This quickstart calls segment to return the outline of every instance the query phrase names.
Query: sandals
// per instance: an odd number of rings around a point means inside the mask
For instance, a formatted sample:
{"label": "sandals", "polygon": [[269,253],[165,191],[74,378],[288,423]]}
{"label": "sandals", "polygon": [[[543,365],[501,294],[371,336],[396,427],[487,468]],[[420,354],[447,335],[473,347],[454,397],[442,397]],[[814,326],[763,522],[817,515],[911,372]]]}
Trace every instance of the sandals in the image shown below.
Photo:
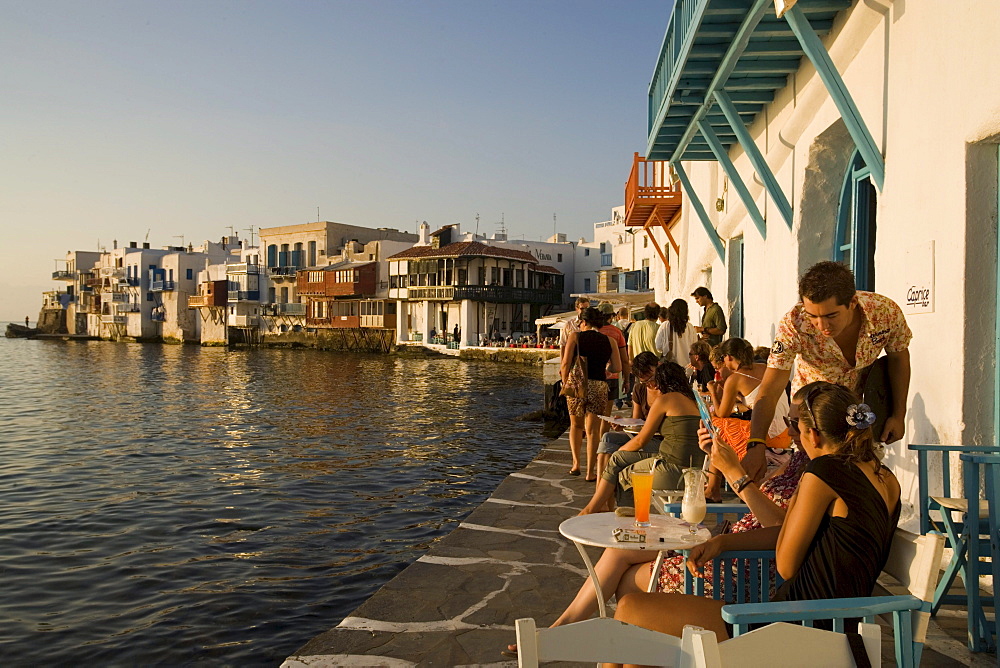
{"label": "sandals", "polygon": [[573,476],[580,476],[581,474],[580,470],[578,469],[572,469],[567,472],[567,474]]}
{"label": "sandals", "polygon": [[518,658],[517,645],[515,644],[507,645],[507,649],[501,650],[501,655],[513,658]]}

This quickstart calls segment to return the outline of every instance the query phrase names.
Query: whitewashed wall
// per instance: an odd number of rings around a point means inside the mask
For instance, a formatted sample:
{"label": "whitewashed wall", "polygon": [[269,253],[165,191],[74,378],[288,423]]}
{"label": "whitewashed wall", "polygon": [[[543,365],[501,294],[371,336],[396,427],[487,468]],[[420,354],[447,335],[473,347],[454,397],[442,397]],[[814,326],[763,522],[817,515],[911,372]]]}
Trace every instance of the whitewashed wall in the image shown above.
{"label": "whitewashed wall", "polygon": [[[969,0],[961,3],[880,1],[859,3],[840,15],[825,42],[886,160],[886,183],[878,198],[876,252],[876,290],[902,304],[915,272],[907,254],[935,241],[935,312],[907,316],[914,338],[911,347],[913,373],[909,400],[906,439],[892,446],[887,461],[898,474],[910,504],[916,497],[916,459],[905,450],[906,443],[979,443],[993,440],[993,366],[997,200],[997,144],[1000,134],[1000,44],[993,31],[1000,20],[1000,4],[992,0]],[[796,211],[791,232],[773,206],[739,146],[730,153],[767,219],[767,240],[763,240],[730,186],[723,212],[714,210],[725,179],[715,163],[684,163],[696,190],[724,241],[743,234],[746,248],[745,295],[746,337],[756,345],[770,342],[777,319],[797,301],[796,277],[813,262],[831,258],[840,188],[853,146],[834,105],[810,63],[804,64],[750,129]],[[662,303],[705,283],[704,268],[711,267],[711,288],[720,302],[727,293],[727,275],[689,202],[685,201],[683,222],[677,236],[682,248],[669,293],[657,276],[657,299]]]}

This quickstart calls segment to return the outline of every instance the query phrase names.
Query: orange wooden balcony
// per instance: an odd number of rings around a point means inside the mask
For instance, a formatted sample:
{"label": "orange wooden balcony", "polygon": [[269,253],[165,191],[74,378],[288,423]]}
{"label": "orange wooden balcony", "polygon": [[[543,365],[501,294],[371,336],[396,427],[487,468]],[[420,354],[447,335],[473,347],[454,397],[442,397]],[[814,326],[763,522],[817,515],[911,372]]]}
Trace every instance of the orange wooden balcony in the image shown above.
{"label": "orange wooden balcony", "polygon": [[680,184],[672,182],[672,175],[668,161],[658,160],[647,160],[635,153],[631,172],[625,187],[625,226],[630,227],[643,227],[658,222],[662,225],[669,227],[675,216],[680,215],[682,196]]}

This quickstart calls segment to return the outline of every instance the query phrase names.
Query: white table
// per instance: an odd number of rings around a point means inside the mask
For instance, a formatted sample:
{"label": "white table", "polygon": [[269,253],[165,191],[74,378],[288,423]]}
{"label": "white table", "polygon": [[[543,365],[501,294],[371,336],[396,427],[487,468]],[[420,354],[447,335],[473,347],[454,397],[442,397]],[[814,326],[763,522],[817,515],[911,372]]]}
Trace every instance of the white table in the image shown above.
{"label": "white table", "polygon": [[[647,536],[645,543],[623,542],[616,541],[612,533],[615,528],[636,529],[634,517],[620,517],[611,512],[604,512],[570,518],[560,524],[559,531],[565,537],[573,541],[582,557],[595,588],[600,616],[606,618],[605,598],[601,589],[600,582],[584,546],[633,550],[647,550],[658,552],[688,549],[711,538],[708,529],[700,528],[696,534],[698,540],[690,541],[684,538],[689,535],[689,526],[679,518],[663,515],[650,515],[651,526],[644,529]],[[653,578],[658,575],[654,571]]]}

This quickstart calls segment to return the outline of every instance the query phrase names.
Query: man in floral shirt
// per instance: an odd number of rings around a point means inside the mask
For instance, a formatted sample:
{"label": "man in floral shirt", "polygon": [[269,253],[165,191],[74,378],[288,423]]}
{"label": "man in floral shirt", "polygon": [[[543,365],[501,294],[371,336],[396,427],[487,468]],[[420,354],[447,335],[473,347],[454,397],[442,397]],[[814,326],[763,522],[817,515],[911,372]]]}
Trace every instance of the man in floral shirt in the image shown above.
{"label": "man in floral shirt", "polygon": [[784,392],[794,363],[793,393],[808,383],[821,380],[841,384],[860,392],[867,370],[885,350],[892,401],[883,429],[874,436],[885,443],[897,442],[903,436],[910,372],[908,345],[912,335],[899,306],[891,299],[873,292],[856,291],[853,273],[841,263],[829,261],[815,264],[799,279],[800,300],[781,320],[753,410],[749,447],[744,465],[755,479],[766,470],[763,445],[780,393]]}

